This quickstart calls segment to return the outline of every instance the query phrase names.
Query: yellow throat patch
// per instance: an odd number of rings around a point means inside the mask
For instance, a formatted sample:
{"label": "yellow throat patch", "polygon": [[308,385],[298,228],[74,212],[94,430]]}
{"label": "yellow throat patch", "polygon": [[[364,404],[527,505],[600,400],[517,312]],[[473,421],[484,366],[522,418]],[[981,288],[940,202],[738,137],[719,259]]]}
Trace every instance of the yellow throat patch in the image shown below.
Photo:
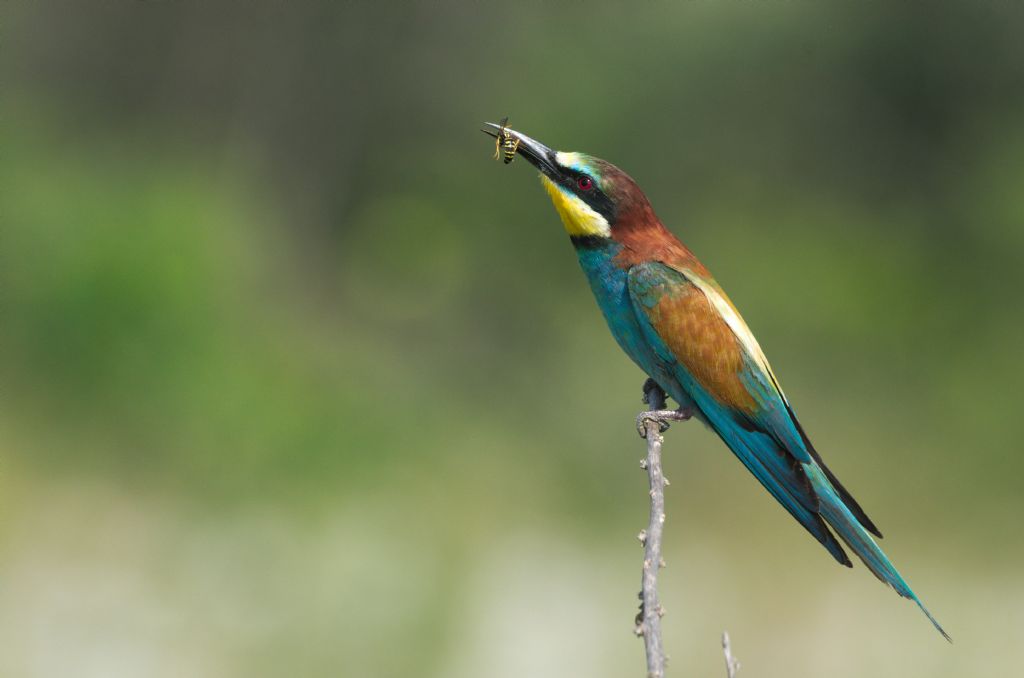
{"label": "yellow throat patch", "polygon": [[569,235],[575,237],[593,236],[610,237],[610,227],[606,219],[578,197],[560,187],[542,174],[541,180],[555,207],[560,216],[564,226]]}

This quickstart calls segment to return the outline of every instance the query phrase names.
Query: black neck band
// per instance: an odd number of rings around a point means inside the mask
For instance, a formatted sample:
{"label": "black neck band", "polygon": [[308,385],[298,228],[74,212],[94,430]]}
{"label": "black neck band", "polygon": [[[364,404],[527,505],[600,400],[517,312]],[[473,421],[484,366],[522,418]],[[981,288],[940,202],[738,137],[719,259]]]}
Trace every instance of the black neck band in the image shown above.
{"label": "black neck band", "polygon": [[570,239],[575,248],[580,249],[596,249],[607,246],[612,241],[606,237],[591,235],[586,236],[571,236]]}

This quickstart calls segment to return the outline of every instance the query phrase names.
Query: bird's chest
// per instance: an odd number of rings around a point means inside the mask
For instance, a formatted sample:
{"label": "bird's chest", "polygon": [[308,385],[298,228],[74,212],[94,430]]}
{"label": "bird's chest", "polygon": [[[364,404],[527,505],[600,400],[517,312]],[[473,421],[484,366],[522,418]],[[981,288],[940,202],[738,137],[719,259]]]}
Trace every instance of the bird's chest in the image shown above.
{"label": "bird's chest", "polygon": [[617,266],[613,260],[621,246],[613,244],[596,248],[578,248],[577,252],[580,263],[599,306],[614,337],[620,346],[634,362],[650,375],[657,377],[662,368],[644,336],[630,299],[627,284],[627,271]]}

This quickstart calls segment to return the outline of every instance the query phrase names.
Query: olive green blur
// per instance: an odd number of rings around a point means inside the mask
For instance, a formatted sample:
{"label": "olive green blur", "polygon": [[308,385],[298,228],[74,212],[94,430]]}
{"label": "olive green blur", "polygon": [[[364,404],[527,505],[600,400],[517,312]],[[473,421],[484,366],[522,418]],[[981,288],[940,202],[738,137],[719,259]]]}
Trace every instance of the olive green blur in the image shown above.
{"label": "olive green blur", "polygon": [[886,535],[883,547],[955,640],[948,646],[911,603],[898,599],[863,568],[842,569],[762,490],[715,436],[694,422],[672,426],[665,447],[668,498],[663,624],[672,677],[725,675],[717,636],[728,628],[745,677],[1010,675],[1024,663],[1022,388],[1024,372],[1024,6],[1014,2],[655,2],[625,8],[607,2],[239,3],[156,1],[3,2],[0,114],[0,675],[27,677],[641,677],[643,645],[632,635],[647,507],[642,445],[633,428],[644,375],[621,354],[603,323],[557,216],[527,162],[500,163],[479,124],[500,119],[553,147],[609,158],[640,182],[661,218],[711,269],[753,328],[816,447]]}

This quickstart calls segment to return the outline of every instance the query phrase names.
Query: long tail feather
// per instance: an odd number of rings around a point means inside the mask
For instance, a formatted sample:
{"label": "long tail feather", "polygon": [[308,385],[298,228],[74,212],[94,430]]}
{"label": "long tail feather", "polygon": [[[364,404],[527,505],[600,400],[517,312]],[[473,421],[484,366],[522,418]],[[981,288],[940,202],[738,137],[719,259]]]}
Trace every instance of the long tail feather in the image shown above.
{"label": "long tail feather", "polygon": [[820,468],[815,464],[805,464],[804,468],[820,500],[820,513],[842,539],[860,558],[874,575],[890,586],[901,596],[914,601],[935,627],[947,641],[952,642],[951,638],[918,598],[862,524],[845,504]]}

